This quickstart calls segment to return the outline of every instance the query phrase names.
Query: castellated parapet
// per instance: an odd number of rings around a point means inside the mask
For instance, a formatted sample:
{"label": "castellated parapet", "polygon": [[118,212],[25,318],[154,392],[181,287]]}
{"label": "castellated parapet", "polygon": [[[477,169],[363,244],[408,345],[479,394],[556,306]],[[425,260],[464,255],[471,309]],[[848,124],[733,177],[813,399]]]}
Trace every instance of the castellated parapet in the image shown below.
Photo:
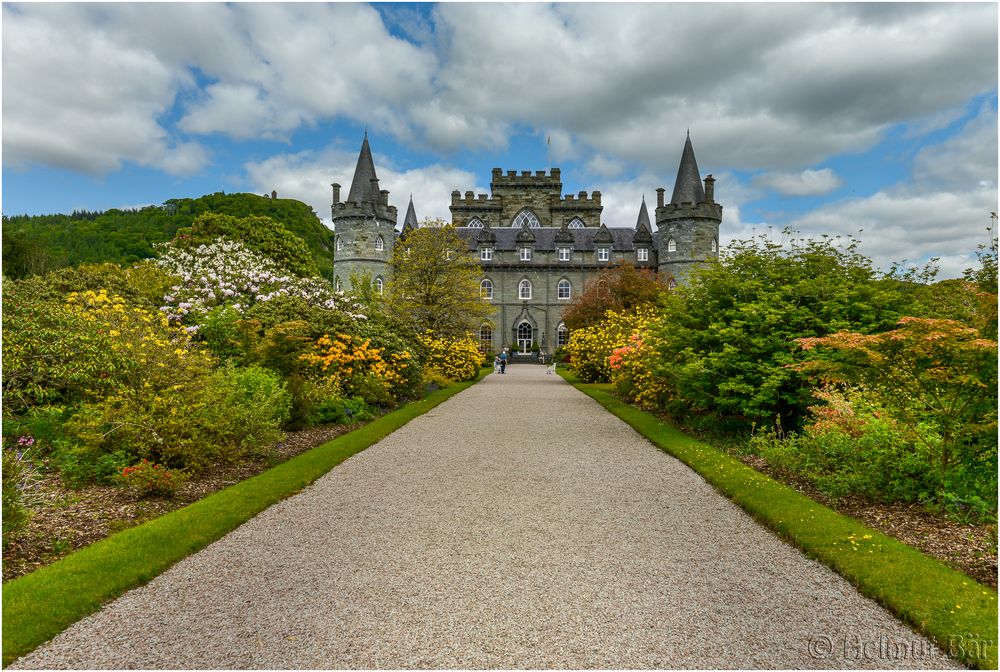
{"label": "castellated parapet", "polygon": [[453,191],[451,202],[452,224],[459,227],[467,226],[474,217],[491,227],[508,227],[513,225],[515,218],[525,210],[531,211],[541,226],[561,227],[578,218],[584,227],[599,227],[602,208],[600,191],[594,191],[589,198],[585,190],[576,195],[562,195],[561,169],[553,168],[549,171],[524,171],[508,170],[505,174],[499,167],[492,170],[491,195]]}

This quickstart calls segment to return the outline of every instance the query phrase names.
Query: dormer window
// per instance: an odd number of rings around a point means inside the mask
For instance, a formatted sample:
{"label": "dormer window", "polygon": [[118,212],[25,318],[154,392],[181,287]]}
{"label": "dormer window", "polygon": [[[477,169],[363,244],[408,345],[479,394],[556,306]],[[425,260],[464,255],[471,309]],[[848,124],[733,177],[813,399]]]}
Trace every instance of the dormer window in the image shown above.
{"label": "dormer window", "polygon": [[568,247],[560,247],[558,251],[558,260],[562,262],[570,261],[571,255],[571,249]]}
{"label": "dormer window", "polygon": [[672,238],[668,240],[667,247],[667,251],[670,253],[675,253],[676,251],[676,241]]}
{"label": "dormer window", "polygon": [[480,257],[481,261],[492,261],[493,257],[493,248],[489,247],[484,247],[480,249]]}
{"label": "dormer window", "polygon": [[520,261],[530,261],[532,257],[532,249],[529,247],[520,247]]}
{"label": "dormer window", "polygon": [[568,228],[572,229],[576,229],[585,228],[585,225],[581,219],[577,217],[571,220],[568,224]]}
{"label": "dormer window", "polygon": [[648,261],[648,256],[649,250],[646,248],[637,248],[636,252],[637,254],[637,261],[644,262]]}
{"label": "dormer window", "polygon": [[380,252],[384,252],[384,241],[382,236],[377,236],[374,243],[375,251]]}
{"label": "dormer window", "polygon": [[601,247],[597,249],[597,257],[598,261],[602,262],[606,262],[610,260],[610,249],[606,247]]}

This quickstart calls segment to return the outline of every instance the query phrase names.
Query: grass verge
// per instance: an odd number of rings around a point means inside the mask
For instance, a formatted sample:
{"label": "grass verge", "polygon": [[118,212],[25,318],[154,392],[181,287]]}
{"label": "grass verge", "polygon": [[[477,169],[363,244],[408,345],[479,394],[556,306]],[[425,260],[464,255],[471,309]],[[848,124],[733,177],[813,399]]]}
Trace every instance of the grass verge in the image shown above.
{"label": "grass verge", "polygon": [[275,503],[298,492],[349,457],[365,449],[405,424],[480,380],[488,372],[484,370],[474,380],[438,390],[418,401],[412,402],[358,429],[319,446],[265,472],[168,514],[95,543],[52,564],[3,585],[2,606],[3,667],[53,637],[75,622],[99,609],[102,604],[152,579],[180,560],[200,550]]}
{"label": "grass verge", "polygon": [[561,370],[563,377],[667,453],[681,460],[754,518],[803,551],[807,556],[817,559],[853,583],[863,593],[936,642],[944,650],[965,664],[983,669],[997,669],[997,592],[904,544],[824,506],[705,443],[690,437],[654,416],[612,397],[609,385],[582,383],[570,373]]}

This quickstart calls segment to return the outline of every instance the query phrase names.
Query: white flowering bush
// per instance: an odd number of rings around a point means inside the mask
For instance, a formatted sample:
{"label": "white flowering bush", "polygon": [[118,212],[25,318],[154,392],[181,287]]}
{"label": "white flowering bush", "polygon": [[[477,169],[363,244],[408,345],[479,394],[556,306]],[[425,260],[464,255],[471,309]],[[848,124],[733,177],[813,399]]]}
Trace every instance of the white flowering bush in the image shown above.
{"label": "white flowering bush", "polygon": [[241,243],[222,238],[211,243],[183,249],[168,243],[160,246],[160,257],[154,262],[170,274],[180,277],[182,282],[171,287],[164,297],[164,304],[160,309],[171,321],[189,324],[192,331],[196,330],[197,324],[214,306],[227,305],[241,313],[257,303],[266,302],[278,297],[300,297],[311,305],[333,310],[341,310],[358,319],[365,318],[356,302],[342,292],[334,289],[326,280],[316,277],[299,277],[289,272],[270,259],[249,249]]}

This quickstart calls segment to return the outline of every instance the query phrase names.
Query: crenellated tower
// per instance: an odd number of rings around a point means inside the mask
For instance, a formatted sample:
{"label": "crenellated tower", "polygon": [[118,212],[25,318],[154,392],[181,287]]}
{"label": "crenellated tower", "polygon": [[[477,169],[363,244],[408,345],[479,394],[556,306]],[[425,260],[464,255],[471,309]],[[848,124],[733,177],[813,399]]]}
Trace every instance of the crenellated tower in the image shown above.
{"label": "crenellated tower", "polygon": [[380,190],[368,139],[365,134],[347,201],[340,201],[341,184],[332,184],[332,204],[331,208],[335,237],[335,246],[333,267],[336,286],[346,290],[351,289],[351,277],[367,271],[371,273],[373,283],[380,288],[388,279],[389,264],[396,237],[397,208],[388,204],[389,190]]}
{"label": "crenellated tower", "polygon": [[658,264],[659,273],[681,284],[693,267],[701,263],[718,259],[719,249],[719,229],[722,217],[722,206],[714,201],[714,178],[709,174],[702,182],[688,132],[681,159],[671,201],[664,204],[665,189],[657,188],[656,225],[659,233]]}

